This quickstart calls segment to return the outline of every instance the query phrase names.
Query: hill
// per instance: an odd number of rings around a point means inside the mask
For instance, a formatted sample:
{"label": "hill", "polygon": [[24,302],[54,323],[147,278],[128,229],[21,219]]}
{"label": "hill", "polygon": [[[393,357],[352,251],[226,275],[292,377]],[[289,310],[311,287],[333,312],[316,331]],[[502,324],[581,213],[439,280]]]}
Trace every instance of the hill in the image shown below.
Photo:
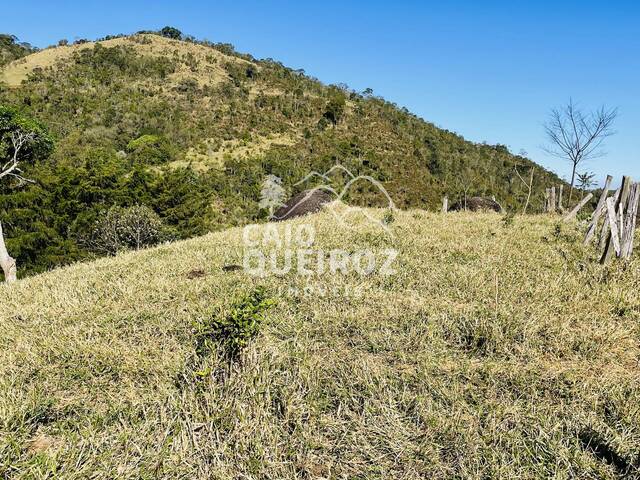
{"label": "hill", "polygon": [[0,67],[36,51],[36,49],[27,43],[18,41],[16,36],[4,34],[0,34]]}
{"label": "hill", "polygon": [[[544,188],[562,181],[524,157],[512,155],[505,146],[470,143],[452,132],[443,130],[374,95],[371,91],[355,92],[343,85],[327,86],[272,59],[260,60],[237,52],[229,45],[143,33],[45,49],[9,63],[0,70],[0,103],[47,126],[57,145],[52,155],[31,166],[28,173],[37,183],[19,191],[0,185],[0,219],[5,225],[9,244],[24,272],[38,271],[89,257],[83,240],[101,214],[112,205],[148,204],[182,238],[257,220],[266,216],[258,205],[262,180],[269,174],[281,177],[288,194],[298,193],[294,184],[313,170],[323,172],[339,162],[355,174],[368,175],[382,183],[399,208],[436,208],[445,194],[453,201],[468,195],[495,196],[506,208],[519,208],[527,194],[513,171],[517,165],[524,177],[535,167],[533,207],[542,208]],[[376,190],[363,187],[350,192],[349,202],[364,206],[381,206]]]}
{"label": "hill", "polygon": [[[511,226],[496,214],[434,214],[413,210],[396,213],[391,223],[395,241],[373,226],[341,227],[328,212],[277,224],[279,235],[306,222],[317,229],[313,250],[398,249],[394,276],[318,273],[307,279],[294,272],[258,278],[225,266],[243,263],[243,231],[237,228],[134,253],[71,266],[0,287],[0,475],[4,478],[575,478],[618,478],[637,475],[640,438],[639,338],[638,263],[603,267],[590,260],[593,252],[581,248],[576,229],[546,216],[517,217]],[[202,350],[195,327],[208,319],[242,315],[234,300],[260,287],[277,303],[268,311],[257,336],[231,361],[219,350]],[[380,218],[385,211],[370,211]]]}

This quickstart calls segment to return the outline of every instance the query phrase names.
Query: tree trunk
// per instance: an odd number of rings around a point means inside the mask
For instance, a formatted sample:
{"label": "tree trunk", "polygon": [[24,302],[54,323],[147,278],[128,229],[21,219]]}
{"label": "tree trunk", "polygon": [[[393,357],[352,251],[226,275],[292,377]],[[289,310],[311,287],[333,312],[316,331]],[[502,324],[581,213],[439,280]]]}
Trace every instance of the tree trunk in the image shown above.
{"label": "tree trunk", "polygon": [[534,173],[534,168],[531,168],[530,181],[528,187],[528,193],[525,204],[523,210],[523,214],[526,214],[527,209],[529,204],[532,192],[532,188]]}
{"label": "tree trunk", "polygon": [[568,201],[568,205],[567,205],[570,209],[571,204],[574,187],[576,172],[577,167],[577,163],[574,162],[573,165],[571,181],[570,190]]}
{"label": "tree trunk", "polygon": [[558,197],[558,210],[561,214],[562,213],[564,212],[563,201],[563,184],[560,184],[559,188]]}
{"label": "tree trunk", "polygon": [[0,223],[0,265],[3,269],[6,283],[10,283],[16,281],[17,277],[17,273],[16,262],[8,253],[5,243],[2,229],[2,225]]}

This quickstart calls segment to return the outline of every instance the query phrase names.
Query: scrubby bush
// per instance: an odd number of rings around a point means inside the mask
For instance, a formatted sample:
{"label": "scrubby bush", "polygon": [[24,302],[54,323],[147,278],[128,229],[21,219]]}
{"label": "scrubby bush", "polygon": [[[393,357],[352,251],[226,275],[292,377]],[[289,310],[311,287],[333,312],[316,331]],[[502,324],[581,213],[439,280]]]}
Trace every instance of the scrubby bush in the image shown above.
{"label": "scrubby bush", "polygon": [[196,325],[196,353],[202,358],[219,347],[223,354],[230,358],[236,357],[258,333],[261,325],[266,317],[266,313],[275,303],[273,299],[268,298],[263,288],[258,288],[245,295],[233,304],[230,311],[227,315],[213,315]]}
{"label": "scrubby bush", "polygon": [[128,143],[127,152],[131,154],[132,162],[149,165],[155,165],[165,163],[171,160],[173,156],[173,150],[167,139],[161,136],[145,134]]}
{"label": "scrubby bush", "polygon": [[127,249],[138,249],[154,245],[174,237],[155,212],[143,204],[126,208],[115,206],[106,211],[96,222],[88,243],[89,248],[96,253],[112,255]]}

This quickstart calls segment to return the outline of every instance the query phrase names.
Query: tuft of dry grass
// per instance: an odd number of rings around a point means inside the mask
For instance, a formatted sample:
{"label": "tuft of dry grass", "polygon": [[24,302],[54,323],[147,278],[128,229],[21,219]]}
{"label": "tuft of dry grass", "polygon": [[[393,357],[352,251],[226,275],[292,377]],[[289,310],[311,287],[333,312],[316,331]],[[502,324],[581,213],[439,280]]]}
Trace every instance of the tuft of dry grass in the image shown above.
{"label": "tuft of dry grass", "polygon": [[[393,239],[371,224],[348,229],[337,224],[328,212],[277,224],[279,230],[309,222],[317,229],[313,250],[398,249],[394,276],[321,273],[307,278],[291,273],[258,278],[223,266],[243,264],[242,229],[233,229],[186,241],[64,268],[0,287],[0,476],[4,478],[443,478],[615,478],[637,475],[640,440],[640,298],[640,265],[636,256],[629,264],[597,265],[593,252],[580,246],[578,228],[547,216],[517,216],[508,228],[497,214],[431,214],[419,210],[394,213]],[[214,352],[203,360],[195,356],[192,324],[216,311],[227,311],[235,298],[260,285],[278,300],[260,334],[236,363],[229,363]],[[33,448],[34,438],[55,439],[56,448]],[[207,271],[195,281],[186,278],[191,271]],[[384,210],[370,212],[382,218]]]}
{"label": "tuft of dry grass", "polygon": [[60,446],[60,441],[54,437],[48,435],[42,434],[38,434],[27,443],[27,449],[28,453],[32,454],[36,454],[49,451]]}

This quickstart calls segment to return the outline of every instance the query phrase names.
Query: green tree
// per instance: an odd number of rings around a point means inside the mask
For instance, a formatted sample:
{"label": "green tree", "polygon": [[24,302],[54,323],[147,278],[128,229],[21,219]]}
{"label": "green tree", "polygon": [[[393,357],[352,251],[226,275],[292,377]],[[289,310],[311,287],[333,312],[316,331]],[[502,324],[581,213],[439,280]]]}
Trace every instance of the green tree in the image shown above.
{"label": "green tree", "polygon": [[[35,157],[41,155],[48,156],[52,148],[52,142],[42,127],[32,120],[20,115],[17,111],[0,106],[0,179],[9,189],[33,181],[26,177],[23,171],[23,164],[33,161]],[[4,232],[0,221],[0,264],[7,282],[17,280],[17,261],[9,255],[4,238]]]}
{"label": "green tree", "polygon": [[27,42],[19,42],[17,36],[6,34],[0,34],[0,66],[27,55],[37,50]]}
{"label": "green tree", "polygon": [[577,174],[578,180],[578,187],[583,193],[595,185],[595,173],[591,172],[586,172]]}
{"label": "green tree", "polygon": [[323,117],[330,122],[335,125],[342,119],[346,104],[346,96],[344,92],[335,86],[331,86],[329,92],[329,97]]}
{"label": "green tree", "polygon": [[182,32],[176,28],[174,27],[166,26],[160,30],[160,34],[165,37],[178,40],[182,38]]}

